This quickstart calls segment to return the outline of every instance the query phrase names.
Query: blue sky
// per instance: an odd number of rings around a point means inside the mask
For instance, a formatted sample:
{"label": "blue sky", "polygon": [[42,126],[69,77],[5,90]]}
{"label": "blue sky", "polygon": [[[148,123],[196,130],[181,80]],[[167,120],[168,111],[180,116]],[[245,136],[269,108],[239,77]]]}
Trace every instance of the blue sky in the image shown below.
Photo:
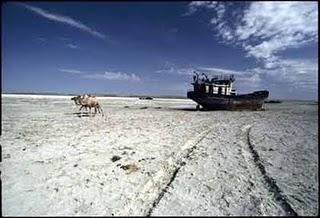
{"label": "blue sky", "polygon": [[2,90],[8,92],[49,92],[72,93],[100,93],[124,95],[175,95],[186,96],[187,89],[191,89],[192,71],[197,70],[212,74],[235,74],[236,80],[235,85],[239,93],[243,93],[266,89],[270,91],[270,98],[291,99],[318,99],[318,2],[203,2],[118,2],[30,2],[2,4]]}

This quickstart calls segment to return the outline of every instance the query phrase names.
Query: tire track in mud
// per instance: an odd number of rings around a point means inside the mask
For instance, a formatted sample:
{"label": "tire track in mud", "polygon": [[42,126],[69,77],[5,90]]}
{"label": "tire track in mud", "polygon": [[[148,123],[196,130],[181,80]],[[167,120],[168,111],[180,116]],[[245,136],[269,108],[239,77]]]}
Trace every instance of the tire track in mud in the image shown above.
{"label": "tire track in mud", "polygon": [[181,151],[177,154],[172,156],[166,161],[162,167],[142,188],[139,192],[130,198],[130,202],[126,205],[124,209],[120,211],[118,215],[123,216],[136,216],[134,215],[143,216],[151,216],[154,210],[157,206],[167,191],[171,184],[175,179],[181,167],[185,165],[191,154],[196,147],[203,139],[212,129],[207,129],[194,138],[189,140],[181,147]]}
{"label": "tire track in mud", "polygon": [[246,140],[246,144],[248,145],[250,153],[252,154],[254,163],[261,173],[268,187],[268,190],[272,193],[275,200],[281,207],[285,212],[287,216],[298,216],[298,215],[289,203],[286,196],[281,193],[283,193],[277,184],[275,179],[268,175],[264,166],[257,151],[256,151],[254,147],[256,147],[251,143],[250,136],[250,132],[252,127],[253,126],[249,125],[244,127],[244,132]]}

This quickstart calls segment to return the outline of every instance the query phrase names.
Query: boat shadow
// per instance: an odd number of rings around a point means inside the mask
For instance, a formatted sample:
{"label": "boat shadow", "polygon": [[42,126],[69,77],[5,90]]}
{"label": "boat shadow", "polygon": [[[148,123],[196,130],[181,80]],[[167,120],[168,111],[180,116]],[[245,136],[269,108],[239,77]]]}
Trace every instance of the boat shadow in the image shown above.
{"label": "boat shadow", "polygon": [[192,108],[169,108],[169,110],[173,110],[184,111],[208,111],[206,109],[200,108],[202,109]]}
{"label": "boat shadow", "polygon": [[263,111],[267,110],[265,108],[257,110],[243,109],[232,110],[222,109],[216,109],[200,108],[201,109],[193,108],[169,108],[169,110],[173,110],[177,111],[175,110],[182,111],[199,111],[204,112],[202,111],[209,112],[219,111],[238,112],[242,112],[259,111]]}

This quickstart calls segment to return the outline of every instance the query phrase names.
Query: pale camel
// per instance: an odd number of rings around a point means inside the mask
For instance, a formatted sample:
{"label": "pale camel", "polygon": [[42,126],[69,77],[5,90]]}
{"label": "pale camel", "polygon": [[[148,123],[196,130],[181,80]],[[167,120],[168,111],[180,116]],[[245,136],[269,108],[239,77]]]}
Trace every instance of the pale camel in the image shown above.
{"label": "pale camel", "polygon": [[95,110],[95,115],[97,112],[97,110],[100,114],[101,112],[103,117],[104,116],[103,111],[100,104],[97,99],[96,96],[86,95],[86,94],[84,95],[79,98],[78,99],[80,104],[82,105],[79,110],[80,110],[84,107],[89,107],[90,112],[91,114],[91,108],[93,107]]}

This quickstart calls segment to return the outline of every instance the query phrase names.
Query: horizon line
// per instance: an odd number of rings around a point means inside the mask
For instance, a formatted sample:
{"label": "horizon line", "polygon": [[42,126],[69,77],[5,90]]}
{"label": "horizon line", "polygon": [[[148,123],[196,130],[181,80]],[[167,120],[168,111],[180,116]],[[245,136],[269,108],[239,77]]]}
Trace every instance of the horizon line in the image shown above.
{"label": "horizon line", "polygon": [[[99,97],[144,97],[163,98],[176,98],[189,99],[185,96],[177,95],[156,95],[136,94],[132,94],[126,95],[114,94],[94,93],[87,93],[89,94],[93,94]],[[1,95],[2,94],[10,94],[29,95],[47,95],[66,96],[70,96],[79,95],[74,93],[45,92],[10,92],[2,91]],[[313,101],[318,102],[318,99],[293,99],[275,98],[268,98],[268,100],[272,100],[291,101]]]}

